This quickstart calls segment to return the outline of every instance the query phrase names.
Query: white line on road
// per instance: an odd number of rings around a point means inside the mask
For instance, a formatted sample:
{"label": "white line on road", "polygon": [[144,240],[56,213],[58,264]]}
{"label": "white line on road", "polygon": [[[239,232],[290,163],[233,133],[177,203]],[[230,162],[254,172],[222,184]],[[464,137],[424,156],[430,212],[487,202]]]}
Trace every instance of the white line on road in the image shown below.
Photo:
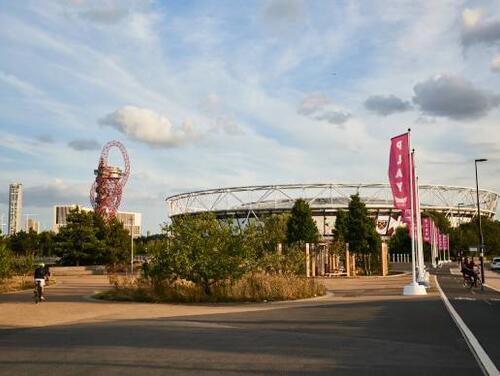
{"label": "white line on road", "polygon": [[499,371],[479,342],[456,311],[441,288],[436,275],[435,276],[435,281],[443,301],[448,311],[458,327],[482,370],[485,375],[495,376],[500,375]]}

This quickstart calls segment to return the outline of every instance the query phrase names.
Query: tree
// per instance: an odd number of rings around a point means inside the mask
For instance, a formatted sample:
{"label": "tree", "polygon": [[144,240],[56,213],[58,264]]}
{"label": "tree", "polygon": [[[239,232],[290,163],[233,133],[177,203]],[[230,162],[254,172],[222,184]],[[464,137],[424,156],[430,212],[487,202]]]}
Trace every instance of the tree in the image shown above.
{"label": "tree", "polygon": [[101,262],[105,246],[103,240],[98,239],[97,234],[99,229],[95,226],[94,212],[84,212],[77,208],[69,212],[67,219],[67,225],[61,228],[56,241],[56,251],[61,258],[61,263],[65,265],[81,265],[96,264]]}
{"label": "tree", "polygon": [[237,232],[228,222],[219,222],[214,215],[207,213],[202,215],[177,217],[172,224],[163,230],[169,235],[168,246],[161,253],[162,260],[157,260],[163,267],[159,271],[165,277],[173,279],[178,278],[189,280],[201,286],[206,294],[210,294],[212,285],[227,279],[237,279],[251,268],[248,262],[248,249],[245,245],[242,236],[238,236]]}
{"label": "tree", "polygon": [[312,212],[306,201],[302,199],[297,199],[293,207],[287,223],[287,241],[289,245],[299,243],[314,243],[318,241],[319,233],[316,225],[312,217]]}
{"label": "tree", "polygon": [[390,253],[395,254],[401,253],[407,254],[411,254],[411,239],[409,233],[408,227],[398,227],[395,233],[390,239],[388,243],[388,248],[389,246]]}
{"label": "tree", "polygon": [[380,236],[376,231],[375,224],[373,220],[369,218],[365,204],[360,199],[359,194],[351,195],[351,199],[349,203],[347,219],[345,222],[346,228],[345,240],[349,243],[349,248],[354,252],[363,254],[363,264],[366,274],[371,274],[371,253],[376,253],[380,248],[381,241]]}
{"label": "tree", "polygon": [[131,240],[131,233],[125,229],[122,223],[115,218],[108,223],[105,227],[106,235],[104,239],[100,239],[105,242],[105,250],[103,258],[103,263],[110,265],[115,265],[125,263],[128,259]]}

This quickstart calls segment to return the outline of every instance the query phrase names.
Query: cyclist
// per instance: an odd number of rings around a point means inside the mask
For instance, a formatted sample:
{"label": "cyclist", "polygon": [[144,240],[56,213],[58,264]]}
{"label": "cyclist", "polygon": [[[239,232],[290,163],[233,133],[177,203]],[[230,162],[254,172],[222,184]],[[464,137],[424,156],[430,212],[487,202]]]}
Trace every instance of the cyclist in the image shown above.
{"label": "cyclist", "polygon": [[44,263],[40,263],[36,269],[35,270],[34,275],[35,289],[38,283],[39,285],[40,283],[40,300],[44,301],[45,299],[44,294],[43,296],[46,278],[48,278],[49,274],[46,269]]}
{"label": "cyclist", "polygon": [[477,286],[478,275],[476,271],[475,270],[475,264],[473,259],[466,258],[464,263],[463,264],[462,271],[464,278],[464,279],[469,278],[472,280],[473,286]]}

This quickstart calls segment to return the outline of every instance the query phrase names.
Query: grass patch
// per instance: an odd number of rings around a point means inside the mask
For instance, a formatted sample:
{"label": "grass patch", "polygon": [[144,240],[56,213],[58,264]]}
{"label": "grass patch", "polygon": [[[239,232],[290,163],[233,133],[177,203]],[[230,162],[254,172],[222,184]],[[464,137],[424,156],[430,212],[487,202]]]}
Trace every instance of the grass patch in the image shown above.
{"label": "grass patch", "polygon": [[3,293],[23,290],[30,289],[34,287],[34,283],[32,278],[27,276],[16,276],[0,280],[0,293]]}
{"label": "grass patch", "polygon": [[[32,276],[15,276],[7,278],[0,280],[0,293],[12,292],[25,290],[34,289],[34,280]],[[55,284],[56,282],[55,278],[51,278],[46,282],[45,286],[50,286]]]}
{"label": "grass patch", "polygon": [[171,283],[165,281],[153,285],[150,281],[143,279],[131,279],[130,277],[110,276],[110,283],[115,286],[112,290],[99,293],[94,296],[99,299],[121,301],[152,302],[178,302],[187,303],[210,302],[258,302],[292,300],[324,295],[326,291],[325,287],[313,279],[309,279],[291,274],[281,274],[251,273],[236,281],[227,281],[212,286],[211,292],[208,296],[202,288],[191,282],[182,280]]}

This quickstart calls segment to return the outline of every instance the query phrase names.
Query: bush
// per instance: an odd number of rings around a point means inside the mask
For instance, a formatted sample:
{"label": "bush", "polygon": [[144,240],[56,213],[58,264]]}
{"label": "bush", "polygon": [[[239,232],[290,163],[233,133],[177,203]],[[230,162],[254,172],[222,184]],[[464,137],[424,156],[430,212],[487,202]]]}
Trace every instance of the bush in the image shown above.
{"label": "bush", "polygon": [[210,294],[206,293],[203,287],[192,282],[183,280],[177,280],[173,282],[166,280],[161,284],[152,284],[149,280],[142,278],[135,280],[128,277],[110,276],[110,283],[115,286],[113,290],[98,294],[96,298],[125,301],[161,302],[255,302],[298,299],[324,295],[325,287],[313,280],[297,276],[291,273],[277,274],[270,274],[261,272],[247,274],[235,282],[228,281],[220,282],[213,286]]}
{"label": "bush", "polygon": [[16,275],[28,275],[34,272],[35,266],[34,257],[32,254],[25,256],[17,256],[12,258],[10,268],[11,274]]}
{"label": "bush", "polygon": [[11,253],[8,249],[5,244],[0,244],[0,280],[7,278],[11,275],[11,262],[12,257]]}

